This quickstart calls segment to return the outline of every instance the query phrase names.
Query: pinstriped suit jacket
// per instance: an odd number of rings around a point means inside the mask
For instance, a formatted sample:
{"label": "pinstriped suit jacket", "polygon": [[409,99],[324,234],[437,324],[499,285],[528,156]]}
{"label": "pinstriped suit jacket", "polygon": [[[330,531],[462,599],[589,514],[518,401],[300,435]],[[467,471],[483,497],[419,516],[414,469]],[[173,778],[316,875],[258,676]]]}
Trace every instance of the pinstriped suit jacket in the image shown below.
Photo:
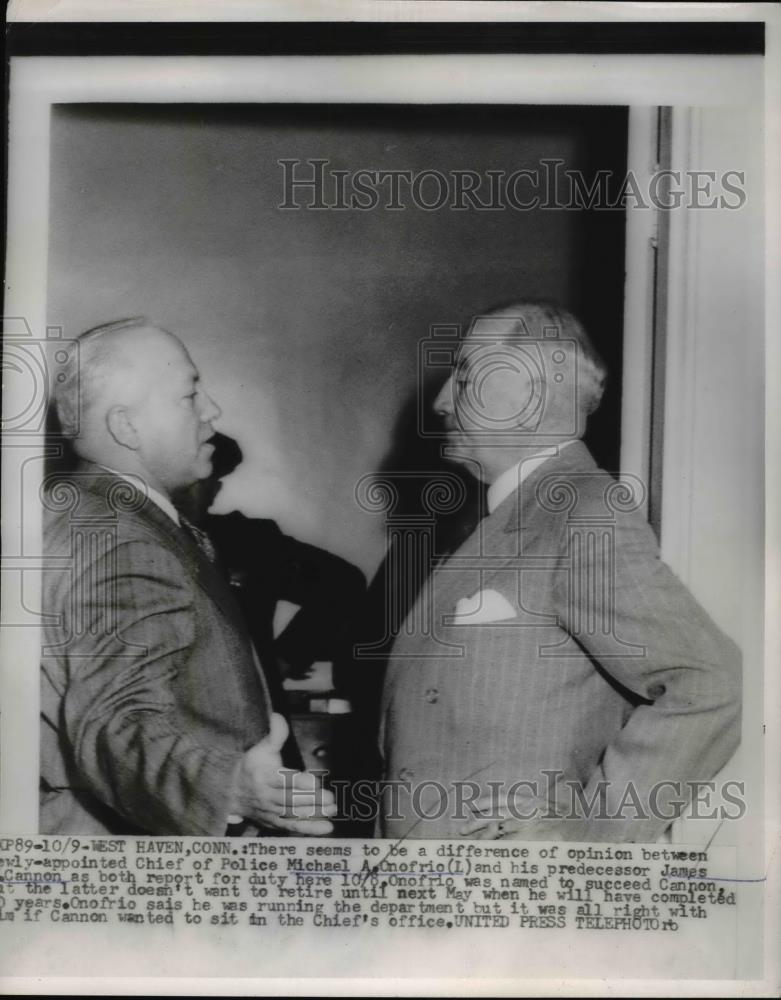
{"label": "pinstriped suit jacket", "polygon": [[44,549],[47,562],[43,583],[43,608],[47,622],[43,634],[41,728],[41,832],[152,833],[174,835],[224,835],[229,807],[228,799],[233,772],[242,753],[268,732],[268,701],[241,615],[224,580],[190,537],[165,514],[125,481],[85,462],[76,472],[51,487],[44,498]]}
{"label": "pinstriped suit jacket", "polygon": [[[660,783],[710,779],[735,750],[740,734],[740,654],[659,557],[654,535],[611,476],[599,469],[580,441],[543,464],[482,523],[458,551],[434,570],[394,643],[384,690],[380,741],[388,779],[397,786],[385,799],[380,833],[388,837],[456,837],[469,812],[458,817],[456,783],[469,778],[478,788],[461,787],[462,800],[522,781],[514,793],[519,812],[527,814],[537,807],[567,813],[575,787],[602,804],[587,823],[585,839],[654,841],[680,806],[678,789],[663,785],[653,807],[652,789]],[[512,607],[513,617],[475,625],[452,619],[459,601],[488,591]]]}

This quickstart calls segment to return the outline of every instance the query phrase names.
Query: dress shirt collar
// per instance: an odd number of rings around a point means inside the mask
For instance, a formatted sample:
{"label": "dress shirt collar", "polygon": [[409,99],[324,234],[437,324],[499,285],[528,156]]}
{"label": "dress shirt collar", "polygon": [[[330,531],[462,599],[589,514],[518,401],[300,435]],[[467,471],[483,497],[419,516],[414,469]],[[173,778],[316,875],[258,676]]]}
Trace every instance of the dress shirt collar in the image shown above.
{"label": "dress shirt collar", "polygon": [[144,482],[141,476],[133,474],[126,474],[106,466],[102,466],[105,470],[129,483],[143,494],[164,512],[176,525],[180,525],[180,518],[176,509],[168,497],[164,495]]}
{"label": "dress shirt collar", "polygon": [[486,501],[489,514],[493,512],[499,505],[504,500],[517,490],[528,476],[549,459],[559,454],[566,448],[580,439],[574,438],[557,445],[548,447],[528,458],[523,459],[518,463],[504,471],[488,488],[486,496]]}

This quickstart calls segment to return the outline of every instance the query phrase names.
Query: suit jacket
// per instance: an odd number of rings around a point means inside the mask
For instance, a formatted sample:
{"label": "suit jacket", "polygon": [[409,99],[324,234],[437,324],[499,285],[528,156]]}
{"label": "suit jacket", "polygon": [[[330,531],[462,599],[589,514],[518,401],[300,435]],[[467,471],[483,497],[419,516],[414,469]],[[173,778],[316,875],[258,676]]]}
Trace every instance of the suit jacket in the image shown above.
{"label": "suit jacket", "polygon": [[44,550],[43,607],[45,618],[42,658],[41,787],[41,832],[150,833],[173,835],[224,835],[232,778],[241,755],[269,731],[268,694],[240,612],[224,579],[184,530],[124,480],[86,462],[68,476],[55,478],[44,495]]}
{"label": "suit jacket", "polygon": [[587,822],[585,839],[654,841],[680,807],[680,790],[666,784],[651,794],[659,783],[710,779],[735,750],[740,734],[740,655],[659,557],[655,537],[622,486],[597,466],[580,441],[536,469],[429,578],[395,642],[384,689],[380,738],[386,778],[398,785],[384,801],[381,834],[388,837],[455,837],[471,814],[462,807],[460,819],[455,784],[468,778],[477,787],[460,791],[463,799],[498,789],[512,795],[520,813],[529,814],[534,808],[566,815],[579,790],[599,805]]}

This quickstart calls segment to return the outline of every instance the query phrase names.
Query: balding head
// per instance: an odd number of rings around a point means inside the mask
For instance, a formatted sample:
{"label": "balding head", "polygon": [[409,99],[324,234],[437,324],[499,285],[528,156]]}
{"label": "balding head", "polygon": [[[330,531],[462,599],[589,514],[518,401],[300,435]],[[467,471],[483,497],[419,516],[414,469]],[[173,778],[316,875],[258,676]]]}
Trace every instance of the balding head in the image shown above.
{"label": "balding head", "polygon": [[209,475],[211,450],[203,444],[214,433],[210,423],[220,412],[200,386],[199,375],[182,343],[175,336],[140,317],[101,325],[82,334],[75,343],[61,380],[54,388],[55,405],[63,432],[73,438],[74,449],[81,457],[121,472],[139,474],[153,487],[167,493]]}
{"label": "balding head", "polygon": [[54,387],[54,401],[62,430],[67,437],[83,441],[93,436],[95,424],[103,424],[105,408],[120,402],[128,402],[144,390],[143,369],[149,353],[159,344],[167,339],[176,340],[171,334],[156,327],[142,317],[120,320],[94,327],[79,336],[71,350],[60,381]]}
{"label": "balding head", "polygon": [[489,482],[519,460],[548,446],[583,436],[587,417],[600,403],[607,370],[578,320],[569,312],[548,302],[524,300],[494,309],[475,318],[461,347],[453,376],[440,393],[434,406],[444,419],[449,432],[451,458],[475,465],[477,475]]}

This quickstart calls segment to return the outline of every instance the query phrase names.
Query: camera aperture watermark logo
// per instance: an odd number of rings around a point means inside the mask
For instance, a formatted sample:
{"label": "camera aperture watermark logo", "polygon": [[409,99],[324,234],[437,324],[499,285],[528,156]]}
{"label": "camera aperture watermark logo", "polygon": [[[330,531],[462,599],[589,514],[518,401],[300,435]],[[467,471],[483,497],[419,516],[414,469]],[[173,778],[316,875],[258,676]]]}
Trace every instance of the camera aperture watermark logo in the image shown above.
{"label": "camera aperture watermark logo", "polygon": [[[487,316],[476,318],[468,333],[453,325],[433,325],[430,336],[418,344],[418,427],[421,438],[447,438],[455,433],[464,433],[475,439],[502,439],[509,445],[518,445],[519,435],[534,434],[536,443],[546,434],[543,418],[548,400],[556,392],[560,414],[552,440],[579,433],[580,345],[556,324],[543,325],[539,337],[530,331],[523,316],[497,318]],[[443,391],[450,394],[454,400],[452,417],[444,420],[438,408],[426,404],[425,383],[438,376],[451,376]]]}
{"label": "camera aperture watermark logo", "polygon": [[45,338],[36,337],[27,321],[20,317],[6,317],[3,321],[4,328],[2,361],[4,394],[2,422],[2,432],[7,437],[58,437],[57,429],[47,425],[47,412],[51,395],[55,388],[74,376],[78,378],[78,342],[63,338],[61,327],[47,327]]}

